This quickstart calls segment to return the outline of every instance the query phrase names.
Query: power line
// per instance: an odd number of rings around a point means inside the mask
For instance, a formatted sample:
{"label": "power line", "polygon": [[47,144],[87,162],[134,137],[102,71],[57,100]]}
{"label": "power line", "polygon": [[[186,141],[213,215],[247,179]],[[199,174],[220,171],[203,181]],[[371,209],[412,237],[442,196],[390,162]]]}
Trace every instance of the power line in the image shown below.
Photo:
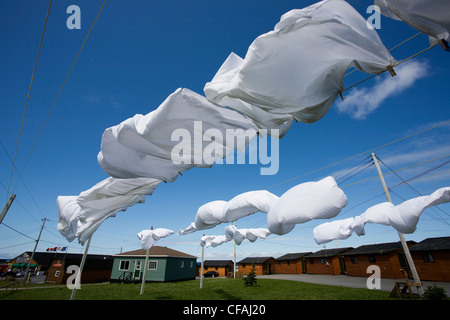
{"label": "power line", "polygon": [[331,167],[344,162],[365,154],[370,153],[376,150],[390,145],[412,137],[414,136],[436,128],[446,124],[450,123],[450,119],[441,123],[425,129],[395,140],[379,146],[365,151],[354,155],[344,159],[317,169],[306,173],[271,186],[266,189],[270,189],[281,185],[298,179],[312,174]]}
{"label": "power line", "polygon": [[[106,0],[104,0],[91,26],[73,62],[69,69],[69,70],[58,92],[42,126],[31,149],[26,160],[21,172],[20,174],[21,176],[26,166],[35,147],[39,138],[42,133],[45,126],[59,97],[76,62],[86,42],[96,22],[105,4]],[[18,181],[15,185],[17,186]]]}
{"label": "power line", "polygon": [[41,37],[37,54],[33,70],[29,88],[26,101],[25,107],[23,115],[19,132],[18,141],[17,141],[15,153],[10,176],[7,193],[7,196],[9,196],[9,190],[11,183],[13,172],[19,146],[22,131],[25,118],[29,101],[31,90],[33,83],[34,78],[41,49],[45,32],[49,15],[52,2],[52,0],[50,0],[48,8],[45,19],[45,21]]}

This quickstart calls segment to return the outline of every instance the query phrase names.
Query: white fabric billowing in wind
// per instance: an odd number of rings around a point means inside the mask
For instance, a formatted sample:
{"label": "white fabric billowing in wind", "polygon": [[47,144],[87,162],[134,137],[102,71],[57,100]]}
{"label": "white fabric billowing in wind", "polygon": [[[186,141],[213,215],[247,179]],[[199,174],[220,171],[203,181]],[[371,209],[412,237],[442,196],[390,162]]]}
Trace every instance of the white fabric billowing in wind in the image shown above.
{"label": "white fabric billowing in wind", "polygon": [[155,241],[157,241],[161,239],[169,236],[174,233],[174,232],[175,231],[164,228],[156,228],[158,229],[150,230],[143,230],[139,233],[137,235],[141,242],[142,248],[146,250],[148,250],[154,245]]}
{"label": "white fabric billowing in wind", "polygon": [[239,229],[234,225],[230,225],[225,228],[225,236],[235,241],[239,246],[247,238],[250,242],[254,242],[258,239],[264,239],[272,233],[266,228],[245,228]]}
{"label": "white fabric billowing in wind", "polygon": [[145,195],[151,195],[155,189],[162,181],[157,179],[148,178],[118,179],[109,177],[94,186],[88,190],[82,192],[77,196],[60,196],[57,198],[58,212],[58,224],[57,229],[69,242],[73,241],[77,236],[79,242],[83,245],[106,219],[115,216],[117,212],[124,211],[129,207],[137,203],[145,203]]}
{"label": "white fabric billowing in wind", "polygon": [[185,235],[200,230],[210,229],[222,223],[232,222],[257,212],[267,213],[275,202],[278,200],[279,197],[265,190],[257,190],[240,194],[228,201],[220,200],[211,201],[203,205],[198,209],[195,217],[195,221],[190,224],[187,228],[178,231],[178,235]]}
{"label": "white fabric billowing in wind", "polygon": [[[217,105],[204,97],[188,89],[179,88],[173,93],[155,110],[145,115],[138,114],[116,126],[106,129],[103,134],[98,161],[100,165],[110,176],[118,178],[130,178],[143,177],[160,179],[172,183],[177,177],[179,173],[194,167],[211,167],[217,158],[224,158],[234,148],[243,151],[255,136],[258,129],[253,121],[230,109]],[[238,136],[237,143],[234,139],[226,139],[228,130],[232,130]],[[187,133],[189,137],[182,135]],[[175,157],[180,161],[174,161]]]}
{"label": "white fabric billowing in wind", "polygon": [[264,239],[271,234],[269,230],[265,228],[258,228],[238,229],[235,225],[231,225],[226,227],[224,231],[225,235],[215,235],[203,236],[200,241],[200,244],[203,248],[204,246],[209,247],[209,246],[216,247],[220,245],[234,240],[237,245],[240,245],[247,238],[250,242],[254,242],[258,239]]}
{"label": "white fabric billowing in wind", "polygon": [[191,233],[195,231],[212,228],[222,223],[235,221],[245,216],[258,212],[262,212],[267,214],[267,224],[269,232],[281,235],[288,233],[294,228],[296,224],[304,223],[313,219],[328,219],[336,216],[347,204],[347,199],[344,193],[338,186],[334,178],[330,176],[319,181],[302,183],[288,190],[280,197],[264,190],[260,190],[242,193],[227,202],[222,200],[212,201],[207,203],[199,208],[195,217],[195,221],[185,229],[178,232],[179,235]]}
{"label": "white fabric billowing in wind", "polygon": [[57,199],[58,216],[57,229],[69,242],[73,241],[76,237],[78,219],[78,215],[80,208],[76,201],[77,196],[58,196]]}
{"label": "white fabric billowing in wind", "polygon": [[450,1],[446,0],[375,0],[374,4],[379,6],[381,13],[386,16],[395,19],[403,21],[417,30],[428,35],[436,40],[442,40],[450,41]]}
{"label": "white fabric billowing in wind", "polygon": [[273,206],[267,215],[267,222],[270,232],[280,235],[288,233],[298,224],[307,222],[313,219],[329,219],[335,217],[347,205],[348,201],[346,195],[338,186],[334,178],[330,176],[318,181],[302,183],[286,191]]}
{"label": "white fabric billowing in wind", "polygon": [[230,222],[235,221],[241,218],[257,212],[268,213],[272,206],[279,198],[279,197],[270,192],[263,190],[257,190],[240,194],[230,200],[224,204],[223,211],[223,217],[226,222]]}
{"label": "white fabric billowing in wind", "polygon": [[328,0],[319,2],[303,9],[293,10],[283,15],[274,30],[260,36],[250,46],[244,59],[232,53],[224,63],[212,80],[205,85],[204,91],[207,98],[221,105],[228,106],[246,115],[257,122],[260,127],[269,128],[284,127],[283,134],[289,127],[292,117],[306,123],[312,123],[322,118],[330,108],[340,91],[343,91],[343,78],[348,68],[354,67],[361,71],[373,74],[380,74],[389,66],[397,63],[384,46],[375,30],[367,28],[366,21],[357,11],[343,0]]}
{"label": "white fabric billowing in wind", "polygon": [[229,238],[224,235],[221,235],[217,236],[213,235],[211,236],[202,236],[200,241],[200,245],[203,247],[208,247],[210,246],[215,247],[224,243],[231,241],[231,238]]}
{"label": "white fabric billowing in wind", "polygon": [[366,223],[375,223],[393,227],[399,232],[407,234],[413,233],[416,229],[420,216],[425,209],[444,203],[450,202],[450,187],[445,187],[437,190],[430,195],[413,198],[402,203],[396,206],[389,202],[380,203],[369,208],[362,214],[353,218],[349,218],[342,220],[338,220],[322,224],[316,227],[313,232],[316,243],[321,244],[338,239],[342,240],[350,237],[353,232],[360,236],[365,234],[364,227]]}

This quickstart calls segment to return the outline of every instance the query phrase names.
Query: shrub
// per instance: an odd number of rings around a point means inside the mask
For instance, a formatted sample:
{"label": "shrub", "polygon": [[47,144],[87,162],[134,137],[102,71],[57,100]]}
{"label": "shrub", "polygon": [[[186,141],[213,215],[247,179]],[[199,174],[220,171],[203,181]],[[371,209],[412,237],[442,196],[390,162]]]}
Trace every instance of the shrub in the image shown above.
{"label": "shrub", "polygon": [[253,264],[252,268],[249,273],[244,279],[244,285],[247,287],[252,286],[256,286],[257,284],[256,274],[255,271],[255,267]]}
{"label": "shrub", "polygon": [[444,288],[434,285],[429,287],[424,291],[423,299],[426,300],[443,300],[448,299],[448,297]]}

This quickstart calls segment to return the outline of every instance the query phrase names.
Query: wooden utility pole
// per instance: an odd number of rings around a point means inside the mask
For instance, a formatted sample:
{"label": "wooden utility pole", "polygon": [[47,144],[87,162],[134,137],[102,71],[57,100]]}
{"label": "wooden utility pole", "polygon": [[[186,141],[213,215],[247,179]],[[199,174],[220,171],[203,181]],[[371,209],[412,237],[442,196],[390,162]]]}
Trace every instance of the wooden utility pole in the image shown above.
{"label": "wooden utility pole", "polygon": [[[397,230],[402,246],[404,252],[409,266],[414,279],[414,282],[419,283],[421,284],[420,279],[413,260],[411,255],[407,244],[403,234]],[[389,191],[386,184],[382,173],[376,157],[374,153],[372,153],[372,157],[374,161],[374,163],[377,169],[383,188],[386,197],[388,201],[388,202],[393,203],[392,202]],[[419,295],[423,295],[424,291],[422,286],[419,286],[418,289]]]}
{"label": "wooden utility pole", "polygon": [[4,218],[10,207],[16,196],[15,194],[11,194],[11,195],[3,209],[0,215],[0,224],[1,224]]}
{"label": "wooden utility pole", "polygon": [[45,217],[43,220],[43,224],[42,224],[38,238],[36,241],[36,243],[33,252],[31,256],[28,264],[27,267],[25,274],[26,280],[27,278],[26,283],[29,283],[29,278],[28,274],[30,267],[32,261],[34,257],[36,249],[38,245],[42,231],[44,227],[45,223],[47,219]]}

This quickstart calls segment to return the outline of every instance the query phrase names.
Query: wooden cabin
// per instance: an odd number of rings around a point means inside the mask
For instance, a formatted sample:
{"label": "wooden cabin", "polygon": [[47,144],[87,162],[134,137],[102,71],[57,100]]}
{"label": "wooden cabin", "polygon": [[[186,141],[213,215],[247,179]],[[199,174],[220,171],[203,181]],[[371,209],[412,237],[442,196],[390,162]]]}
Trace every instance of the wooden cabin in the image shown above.
{"label": "wooden cabin", "polygon": [[[86,257],[85,264],[81,276],[81,284],[86,283],[93,283],[106,282],[110,279],[113,262],[112,256],[108,255],[104,255],[88,254]],[[74,276],[74,272],[70,270],[72,272],[67,272],[71,265],[80,267],[83,254],[66,253],[64,254],[59,254],[52,260],[48,269],[47,276],[45,282],[55,284],[66,284],[69,277]]]}
{"label": "wooden cabin", "polygon": [[[205,273],[209,271],[214,271],[218,272],[220,278],[221,277],[225,277],[229,274],[227,273],[233,272],[234,262],[231,260],[204,260],[204,270],[203,272]],[[200,275],[200,265],[198,265],[197,269],[197,275]]]}
{"label": "wooden cabin", "polygon": [[158,246],[151,246],[149,253],[149,258],[148,265],[145,267],[146,250],[142,249],[122,253],[114,255],[114,262],[111,275],[111,282],[141,282],[143,274],[144,268],[147,268],[145,275],[145,281],[167,282],[174,281],[195,279],[196,273],[196,257],[170,248]]}
{"label": "wooden cabin", "polygon": [[410,247],[410,251],[416,267],[420,280],[439,281],[450,281],[450,237],[438,237],[436,238],[428,238]]}
{"label": "wooden cabin", "polygon": [[275,259],[275,262],[273,268],[273,273],[290,274],[301,274],[307,272],[306,260],[303,258],[307,255],[312,253],[310,252],[302,252],[300,253],[291,253],[287,254]]}
{"label": "wooden cabin", "polygon": [[265,275],[273,273],[273,268],[275,261],[273,257],[248,257],[238,262],[238,269],[241,274],[245,275],[249,274],[253,266],[255,266],[255,275]]}
{"label": "wooden cabin", "polygon": [[305,260],[306,272],[309,274],[325,274],[334,275],[345,274],[345,264],[342,262],[344,261],[341,255],[345,252],[352,249],[350,246],[345,248],[325,249],[303,256]]}
{"label": "wooden cabin", "polygon": [[[408,272],[408,267],[402,245],[400,241],[396,242],[365,245],[347,251],[341,254],[344,259],[345,266],[347,275],[352,276],[366,277],[371,275],[367,273],[367,268],[371,265],[375,265],[380,268],[381,278],[404,278],[401,269],[403,268]],[[408,247],[416,243],[413,241],[407,241]]]}

